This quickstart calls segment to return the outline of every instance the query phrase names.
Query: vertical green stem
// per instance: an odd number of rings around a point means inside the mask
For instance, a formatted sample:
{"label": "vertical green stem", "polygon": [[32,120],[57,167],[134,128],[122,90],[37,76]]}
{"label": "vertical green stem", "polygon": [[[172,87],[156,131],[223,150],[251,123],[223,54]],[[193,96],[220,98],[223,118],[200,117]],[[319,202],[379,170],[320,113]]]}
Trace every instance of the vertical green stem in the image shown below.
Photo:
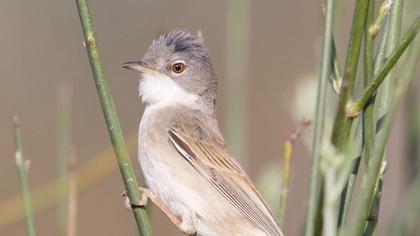
{"label": "vertical green stem", "polygon": [[226,134],[226,140],[235,156],[239,159],[243,167],[247,168],[247,159],[245,149],[247,141],[247,126],[248,119],[246,98],[247,96],[247,71],[249,60],[249,41],[251,2],[250,0],[227,0],[226,21],[227,51],[226,54],[226,82],[226,120],[225,124]]}
{"label": "vertical green stem", "polygon": [[[385,53],[386,57],[390,56],[397,47],[399,43],[401,30],[402,18],[403,0],[393,0],[392,2],[389,19],[389,29],[388,35],[386,40]],[[394,70],[390,70],[387,76],[381,85],[381,87],[378,91],[377,110],[377,118],[378,122],[387,114],[389,113],[392,100],[392,95],[394,92],[394,87],[396,83]],[[371,219],[367,221],[366,231],[365,235],[369,236],[373,234],[375,230],[378,221],[379,211],[382,189],[383,179],[383,175],[380,174],[377,183],[374,193],[371,200],[370,199],[371,205],[371,211],[370,213]],[[380,126],[376,134],[377,136],[384,135]],[[383,156],[382,159],[386,159]]]}
{"label": "vertical green stem", "polygon": [[379,178],[373,197],[372,205],[371,207],[371,211],[368,217],[367,222],[365,233],[362,235],[366,236],[370,236],[374,234],[378,220],[379,215],[380,203],[383,185],[383,179],[385,170],[383,170],[380,175]]}
{"label": "vertical green stem", "polygon": [[326,96],[326,90],[329,77],[331,73],[331,50],[333,31],[334,7],[334,0],[326,0],[326,10],[325,25],[323,41],[323,48],[321,68],[319,77],[317,97],[314,133],[311,160],[311,172],[309,196],[309,203],[306,221],[305,236],[312,236],[318,227],[317,224],[318,223],[317,216],[321,210],[318,204],[320,200],[320,186],[321,182],[320,169],[320,151],[323,138]]}
{"label": "vertical green stem", "polygon": [[70,148],[70,125],[71,103],[71,89],[69,84],[65,82],[59,89],[57,98],[58,102],[57,111],[57,158],[57,176],[59,184],[57,189],[59,198],[57,208],[57,236],[66,236],[68,229],[67,223],[68,209],[68,168]]}
{"label": "vertical green stem", "polygon": [[[83,31],[85,43],[92,71],[103,112],[114,149],[120,170],[130,201],[135,202],[140,200],[141,196],[133,168],[130,161],[123,135],[112,98],[110,89],[104,73],[96,42],[94,29],[89,9],[86,0],[76,0],[78,10]],[[147,213],[144,208],[134,208],[133,212],[140,235],[145,236],[152,235],[151,231],[151,227]]]}
{"label": "vertical green stem", "polygon": [[[344,153],[350,136],[350,132],[353,119],[346,116],[346,107],[351,102],[355,83],[361,47],[363,32],[368,6],[368,1],[364,0],[357,0],[355,7],[348,49],[343,78],[343,83],[341,93],[339,97],[339,101],[337,113],[334,124],[332,135],[332,142],[337,148],[339,152]],[[339,207],[338,220],[338,225],[342,224],[343,215],[347,196],[348,183],[343,190]],[[357,160],[354,165],[358,165]]]}
{"label": "vertical green stem", "polygon": [[[347,112],[347,116],[357,116],[360,111],[361,111],[376,92],[382,83],[387,77],[388,73],[393,69],[395,65],[398,61],[400,57],[416,36],[420,27],[420,17],[418,17],[410,27],[407,32],[404,36],[397,48],[394,49],[388,57],[381,68],[379,68],[377,74],[375,74],[374,78],[369,85],[363,92],[363,93],[360,97],[355,103],[348,107]],[[383,105],[379,104],[380,111],[378,108],[378,113],[382,113],[382,115],[379,115],[379,119],[385,115],[384,111],[385,107],[390,105]],[[385,102],[381,103],[387,104],[392,101]],[[386,98],[387,101],[390,98]]]}
{"label": "vertical green stem", "polygon": [[26,160],[24,157],[22,145],[22,141],[18,118],[16,115],[14,118],[14,138],[16,150],[15,157],[19,178],[22,193],[22,197],[26,218],[27,236],[35,236],[36,234],[35,224],[33,210],[31,200],[29,184],[28,180],[29,160]]}
{"label": "vertical green stem", "polygon": [[[389,136],[391,122],[396,112],[402,96],[406,92],[409,85],[414,76],[409,75],[411,74],[415,67],[415,59],[419,52],[413,51],[410,52],[415,55],[414,60],[410,55],[411,60],[408,61],[409,65],[406,69],[406,73],[401,79],[397,88],[391,96],[391,102],[390,108],[387,114],[383,119],[382,124],[382,135],[377,135],[376,137],[373,157],[369,162],[369,166],[366,175],[365,182],[361,191],[361,196],[355,207],[355,223],[345,228],[348,236],[360,235],[364,232],[367,218],[370,212],[375,194],[374,190],[377,186],[379,176],[386,144]],[[412,49],[417,48],[413,46]]]}
{"label": "vertical green stem", "polygon": [[[364,28],[364,60],[365,82],[369,80],[373,75],[373,62],[374,44],[373,37],[369,35],[369,29],[370,25],[374,18],[375,0],[368,0],[368,6]],[[362,155],[360,151],[360,155],[355,159],[352,172],[349,177],[347,185],[345,194],[342,195],[343,200],[344,204],[341,204],[339,212],[339,217],[338,221],[340,225],[346,224],[351,202],[351,200],[354,190],[354,186],[356,182]],[[362,149],[364,145],[366,147],[364,148],[373,147],[373,143],[367,144],[369,142],[365,137],[369,137],[368,133],[372,132],[372,138],[374,133],[370,128],[373,128],[373,104],[368,112],[366,109],[367,115],[363,114],[362,118],[359,122],[357,129],[358,136],[355,138],[359,140],[362,139],[361,143],[358,147]],[[369,124],[368,120],[371,120],[371,124]],[[359,138],[359,134],[364,135]]]}
{"label": "vertical green stem", "polygon": [[360,52],[363,32],[363,28],[367,11],[368,1],[364,0],[357,0],[355,7],[354,14],[347,55],[343,78],[342,90],[339,99],[339,103],[334,125],[332,136],[332,143],[338,148],[339,152],[343,152],[345,147],[346,147],[352,122],[352,118],[346,117],[346,107],[351,102],[357,71]]}
{"label": "vertical green stem", "polygon": [[[364,45],[364,87],[367,87],[370,82],[373,78],[374,72],[374,40],[373,36],[369,34],[369,29],[374,20],[375,0],[369,0],[368,10],[365,24]],[[364,156],[367,162],[372,155],[374,144],[374,137],[375,133],[374,124],[374,96],[369,102],[365,109],[364,109],[362,117],[363,121],[363,135],[365,152]]]}
{"label": "vertical green stem", "polygon": [[[347,222],[347,218],[350,210],[351,199],[353,195],[355,185],[359,171],[360,163],[362,154],[363,140],[363,129],[362,122],[363,121],[359,120],[356,132],[355,139],[357,142],[354,148],[358,151],[357,156],[354,160],[352,166],[352,170],[348,178],[345,189],[341,196],[341,200],[345,203],[341,203],[339,210],[338,219],[337,221],[340,227]],[[354,154],[350,153],[347,156],[347,158],[352,158]]]}
{"label": "vertical green stem", "polygon": [[[400,37],[402,17],[402,12],[403,0],[392,0],[392,3],[390,11],[389,22],[388,26],[389,28],[389,32],[386,41],[385,55],[386,57],[390,56],[393,51],[397,46],[400,42]],[[393,93],[393,89],[396,82],[394,78],[395,77],[394,70],[391,70],[385,79],[382,83],[378,91],[377,110],[377,119],[379,119],[383,116],[388,113],[390,107],[392,96],[389,96]],[[377,135],[381,135],[381,130],[377,130]]]}

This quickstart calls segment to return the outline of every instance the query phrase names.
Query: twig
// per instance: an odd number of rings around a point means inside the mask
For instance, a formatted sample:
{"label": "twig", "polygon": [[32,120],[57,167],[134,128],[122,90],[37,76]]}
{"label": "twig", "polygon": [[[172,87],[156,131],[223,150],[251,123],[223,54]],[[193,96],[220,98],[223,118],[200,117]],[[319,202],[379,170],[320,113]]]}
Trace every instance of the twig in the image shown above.
{"label": "twig", "polygon": [[353,120],[346,116],[346,108],[348,103],[351,102],[352,98],[358,65],[364,24],[367,11],[368,1],[364,0],[357,0],[355,7],[353,20],[348,49],[347,54],[346,63],[344,71],[342,90],[339,97],[339,101],[336,118],[335,119],[332,136],[332,143],[337,147],[339,152],[343,152],[349,138],[349,134],[352,121]]}
{"label": "twig", "polygon": [[[342,83],[342,69],[340,68],[340,64],[338,60],[336,46],[334,38],[334,36],[332,36],[331,49],[331,71],[333,72],[329,78],[330,83],[333,90],[336,94],[339,94],[341,89]],[[326,7],[324,3],[321,4],[321,9],[323,16],[324,22],[325,20]]]}
{"label": "twig", "polygon": [[250,0],[225,0],[226,8],[226,88],[226,112],[225,119],[226,141],[234,155],[239,158],[241,164],[246,170],[248,163],[247,153],[245,149],[247,145],[248,119],[249,115],[247,111],[246,103],[248,86],[247,85],[249,57],[250,32],[251,26],[250,22],[252,5]]}
{"label": "twig", "polygon": [[[368,1],[364,0],[357,0],[355,7],[350,37],[348,47],[343,79],[343,84],[339,99],[337,112],[334,123],[331,140],[339,153],[347,153],[348,142],[350,137],[351,126],[354,120],[346,116],[346,106],[352,99],[361,48],[362,39],[368,5]],[[339,210],[337,223],[340,226],[342,222],[345,205],[349,200],[347,198],[348,185],[347,183],[342,191],[341,200],[339,206]],[[353,165],[357,166],[358,164],[357,158]]]}
{"label": "twig", "polygon": [[[356,138],[359,142],[357,148],[359,152],[353,164],[353,169],[348,178],[347,185],[344,189],[346,189],[345,193],[342,194],[342,201],[340,205],[338,216],[338,222],[339,226],[346,224],[352,198],[355,186],[359,171],[360,163],[361,162],[363,146],[367,149],[371,144],[373,148],[373,142],[369,143],[363,136],[369,136],[366,134],[370,132],[369,128],[373,128],[373,104],[371,103],[370,111],[365,109],[366,115],[362,117],[362,120],[359,120],[356,132]],[[375,4],[375,0],[368,0],[368,6],[364,28],[364,48],[363,52],[364,60],[365,65],[364,66],[365,77],[364,82],[371,80],[374,65],[373,64],[374,44],[373,37],[368,34],[368,29],[374,16]],[[374,134],[372,130],[372,138]],[[368,122],[371,120],[371,123]]]}
{"label": "twig", "polygon": [[[384,135],[382,128],[378,123],[387,115],[391,108],[392,100],[392,94],[394,94],[394,88],[396,84],[395,77],[395,70],[390,70],[378,91],[378,98],[375,105],[377,117],[376,116],[377,124],[376,136]],[[390,8],[388,34],[385,42],[385,55],[388,57],[398,45],[400,39],[402,19],[403,4],[403,0],[392,0],[392,7],[390,1],[388,5],[389,10]],[[379,175],[377,182],[377,186],[370,202],[372,202],[370,213],[373,217],[372,220],[367,221],[367,230],[364,235],[372,235],[378,222],[379,206],[380,206],[383,177],[385,170],[385,166]],[[385,153],[382,159],[385,160]],[[386,163],[386,160],[381,162]],[[368,167],[369,169],[369,162]]]}
{"label": "twig", "polygon": [[[133,168],[130,162],[126,146],[115,108],[112,98],[109,86],[104,73],[96,42],[94,28],[92,21],[90,12],[86,0],[76,0],[78,10],[86,44],[86,47],[93,75],[96,85],[103,112],[114,149],[120,170],[130,201],[135,202],[140,200],[141,196]],[[143,208],[134,208],[133,213],[135,217],[137,225],[140,235],[145,236],[151,235],[151,227],[146,210]]]}
{"label": "twig", "polygon": [[57,161],[57,177],[59,182],[58,187],[59,198],[57,208],[57,230],[56,235],[61,236],[67,235],[68,227],[67,223],[68,209],[68,167],[70,147],[70,127],[71,105],[72,89],[70,84],[67,81],[59,87],[57,98]]}
{"label": "twig", "polygon": [[[78,168],[69,173],[69,175],[74,175],[78,184],[76,189],[78,194],[82,193],[90,189],[98,183],[116,171],[117,167],[115,164],[115,155],[112,147],[109,147],[91,158]],[[57,203],[60,197],[57,191],[59,183],[58,179],[35,187],[31,191],[32,202],[34,213],[45,209]],[[17,194],[1,201],[0,204],[0,228],[13,223],[24,217],[25,213],[21,203],[22,199],[21,195]],[[137,151],[137,134],[128,136],[127,141],[128,150],[133,154]]]}
{"label": "twig", "polygon": [[383,80],[385,79],[389,72],[393,67],[396,63],[402,54],[416,36],[418,32],[420,24],[420,17],[417,18],[410,27],[398,47],[394,49],[388,59],[368,87],[364,91],[360,98],[355,103],[348,107],[347,116],[352,117],[356,117],[375,93]]}
{"label": "twig", "polygon": [[[364,87],[367,87],[370,82],[373,78],[374,70],[374,39],[369,33],[369,26],[373,20],[375,7],[375,0],[369,0],[368,11],[365,25],[364,44],[364,82],[363,80]],[[374,97],[371,98],[363,112],[362,123],[363,121],[363,136],[365,152],[364,154],[366,161],[372,156],[373,150],[375,132],[374,129]]]}
{"label": "twig", "polygon": [[307,118],[302,119],[299,125],[293,132],[288,139],[284,144],[284,162],[282,183],[281,188],[279,218],[280,225],[284,227],[286,209],[287,207],[287,201],[289,185],[290,170],[291,164],[291,157],[292,159],[294,145],[304,129],[310,125],[311,120]]}
{"label": "twig", "polygon": [[[406,92],[409,85],[413,78],[413,76],[405,76],[401,78],[399,85],[396,89],[391,100],[392,102],[388,115],[384,119],[382,126],[383,135],[377,136],[377,141],[375,144],[374,154],[369,163],[369,167],[366,174],[365,182],[361,191],[361,196],[355,207],[355,222],[350,227],[349,224],[346,228],[347,235],[361,235],[365,228],[365,224],[369,214],[373,199],[374,191],[378,181],[386,143],[388,139],[393,117],[394,117],[402,96]],[[415,65],[411,62],[417,58],[414,56],[414,59],[409,61],[409,65]],[[417,56],[417,51],[412,53]],[[414,67],[410,67],[412,70]]]}
{"label": "twig", "polygon": [[23,150],[22,145],[21,134],[19,124],[19,120],[17,115],[15,115],[13,120],[14,124],[14,137],[16,149],[15,155],[15,159],[18,172],[19,178],[22,194],[23,205],[25,210],[26,219],[27,235],[30,236],[35,236],[36,234],[35,224],[32,206],[31,200],[30,191],[28,180],[28,173],[30,161],[24,158]]}
{"label": "twig", "polygon": [[375,38],[378,33],[380,29],[381,23],[382,25],[383,20],[389,11],[389,8],[390,10],[392,4],[392,0],[384,0],[380,8],[379,13],[376,19],[372,25],[369,24],[370,28],[369,26],[368,32],[370,37]]}
{"label": "twig", "polygon": [[387,162],[383,161],[381,169],[379,179],[377,185],[377,186],[374,191],[372,204],[371,209],[371,211],[368,217],[367,222],[366,229],[363,235],[366,236],[372,236],[375,231],[378,220],[380,207],[380,203],[382,192],[384,175],[387,168]]}
{"label": "twig", "polygon": [[67,230],[67,236],[76,236],[77,234],[77,177],[75,176],[73,171],[75,167],[77,161],[77,157],[73,148],[70,152],[68,164],[68,172],[69,172],[73,173],[68,176],[68,203]]}
{"label": "twig", "polygon": [[323,48],[321,69],[319,77],[316,108],[313,143],[311,157],[311,174],[310,179],[309,202],[305,228],[305,236],[312,236],[318,227],[317,215],[319,214],[320,208],[318,203],[320,199],[320,181],[321,183],[320,174],[320,150],[323,138],[326,95],[326,90],[328,78],[331,73],[331,48],[333,32],[334,2],[333,0],[326,0],[326,13],[325,26],[323,40]]}

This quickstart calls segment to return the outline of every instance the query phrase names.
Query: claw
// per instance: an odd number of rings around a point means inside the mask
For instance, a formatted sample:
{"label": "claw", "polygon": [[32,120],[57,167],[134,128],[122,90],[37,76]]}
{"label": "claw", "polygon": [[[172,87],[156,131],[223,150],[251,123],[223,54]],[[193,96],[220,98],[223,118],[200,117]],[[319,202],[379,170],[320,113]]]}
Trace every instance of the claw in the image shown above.
{"label": "claw", "polygon": [[127,191],[123,191],[121,194],[121,195],[124,199],[124,206],[128,211],[132,211],[134,209],[132,208],[141,207],[145,207],[147,204],[148,197],[146,193],[144,193],[143,188],[140,188],[141,192],[141,198],[140,200],[135,202],[131,202],[128,196]]}

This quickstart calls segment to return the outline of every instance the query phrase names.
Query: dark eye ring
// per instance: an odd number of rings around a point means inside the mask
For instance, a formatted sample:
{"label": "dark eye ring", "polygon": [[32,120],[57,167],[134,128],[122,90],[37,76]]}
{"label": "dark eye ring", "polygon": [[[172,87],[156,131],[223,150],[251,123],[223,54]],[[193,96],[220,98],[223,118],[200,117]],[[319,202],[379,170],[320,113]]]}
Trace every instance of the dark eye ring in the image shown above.
{"label": "dark eye ring", "polygon": [[176,62],[178,63],[174,63],[172,66],[172,71],[177,74],[181,74],[185,69],[185,64],[181,62]]}

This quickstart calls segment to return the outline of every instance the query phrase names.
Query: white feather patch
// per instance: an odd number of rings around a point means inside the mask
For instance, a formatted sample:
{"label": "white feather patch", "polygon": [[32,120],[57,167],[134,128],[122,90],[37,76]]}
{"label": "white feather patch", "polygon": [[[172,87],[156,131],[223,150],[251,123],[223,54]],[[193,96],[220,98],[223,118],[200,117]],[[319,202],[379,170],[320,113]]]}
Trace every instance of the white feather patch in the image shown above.
{"label": "white feather patch", "polygon": [[168,77],[164,75],[161,77],[149,74],[142,74],[141,76],[139,90],[139,94],[142,98],[142,101],[148,105],[160,103],[179,103],[189,105],[194,104],[197,99],[197,96],[187,92]]}

